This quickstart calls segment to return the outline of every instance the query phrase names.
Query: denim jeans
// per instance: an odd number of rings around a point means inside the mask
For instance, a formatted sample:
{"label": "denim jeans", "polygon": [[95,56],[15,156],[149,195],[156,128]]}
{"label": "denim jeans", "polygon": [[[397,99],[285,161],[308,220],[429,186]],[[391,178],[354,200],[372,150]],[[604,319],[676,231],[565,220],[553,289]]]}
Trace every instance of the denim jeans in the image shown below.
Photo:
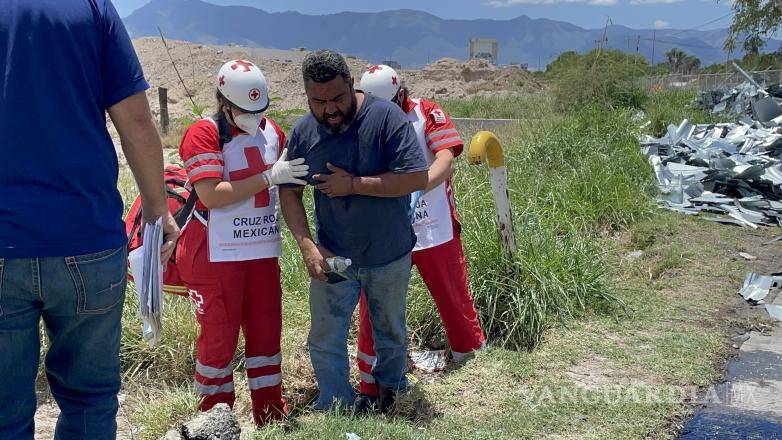
{"label": "denim jeans", "polygon": [[348,331],[353,313],[358,301],[360,290],[364,290],[368,302],[377,359],[372,374],[379,385],[398,391],[404,390],[408,385],[405,375],[407,364],[407,336],[405,314],[406,300],[411,268],[411,255],[407,255],[383,266],[366,267],[349,267],[346,273],[348,279],[332,285],[312,279],[310,287],[311,328],[308,341],[311,360],[317,379],[320,393],[313,407],[320,410],[336,407],[345,407],[353,403],[355,392],[349,381],[349,362],[347,348]]}
{"label": "denim jeans", "polygon": [[120,367],[119,354],[121,319],[126,283],[126,249],[122,247],[93,254],[58,258],[40,258],[0,259],[0,403],[0,439],[33,439],[36,404],[35,384],[40,354],[39,323],[42,317],[50,343],[45,359],[45,368],[51,391],[61,410],[54,439],[114,439],[116,435],[117,394],[120,388]]}

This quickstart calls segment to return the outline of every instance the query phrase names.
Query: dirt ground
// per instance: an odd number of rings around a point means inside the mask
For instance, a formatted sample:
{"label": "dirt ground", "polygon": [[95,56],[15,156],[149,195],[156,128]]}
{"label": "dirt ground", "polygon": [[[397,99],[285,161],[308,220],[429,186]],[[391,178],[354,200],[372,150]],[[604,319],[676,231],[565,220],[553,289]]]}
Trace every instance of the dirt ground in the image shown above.
{"label": "dirt ground", "polygon": [[[736,253],[731,258],[735,261],[740,261],[744,263],[748,272],[753,272],[763,275],[767,275],[782,271],[782,253],[779,246],[780,242],[770,242],[774,235],[782,232],[779,228],[763,228],[755,231],[749,230],[741,235],[741,244],[736,248]],[[720,315],[725,317],[724,324],[725,332],[735,339],[732,348],[737,349],[741,342],[739,337],[751,330],[762,332],[771,328],[772,320],[762,305],[752,305],[737,294],[730,296]],[[781,291],[775,287],[765,301],[769,304]],[[737,253],[742,251],[756,258],[748,262]],[[720,241],[718,237],[714,239],[723,246],[732,247],[731,245]],[[731,356],[736,354],[731,352]]]}

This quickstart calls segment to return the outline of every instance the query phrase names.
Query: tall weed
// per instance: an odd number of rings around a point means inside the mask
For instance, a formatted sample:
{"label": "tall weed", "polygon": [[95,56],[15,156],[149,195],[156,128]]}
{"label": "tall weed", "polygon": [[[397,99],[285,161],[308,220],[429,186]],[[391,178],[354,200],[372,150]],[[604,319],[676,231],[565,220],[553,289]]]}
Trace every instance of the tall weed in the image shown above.
{"label": "tall weed", "polygon": [[648,128],[648,132],[653,135],[658,137],[664,135],[669,124],[678,124],[685,119],[697,124],[704,123],[712,123],[719,122],[719,118],[694,105],[696,97],[696,92],[691,90],[683,90],[669,89],[651,93],[648,100],[644,106],[644,110],[648,119],[651,123]]}
{"label": "tall weed", "polygon": [[559,109],[570,111],[579,111],[584,108],[595,104],[614,109],[623,108],[633,108],[640,109],[649,97],[638,79],[646,73],[644,61],[616,50],[600,51],[594,50],[582,56],[571,52],[561,55],[559,59],[550,65],[547,74],[553,81],[554,97]]}
{"label": "tall weed", "polygon": [[[485,331],[494,342],[507,348],[531,348],[540,341],[546,329],[558,322],[586,313],[611,310],[616,301],[606,280],[602,241],[604,235],[649,215],[652,211],[651,197],[654,187],[649,168],[639,151],[630,120],[631,111],[609,110],[599,106],[590,106],[569,116],[525,124],[505,140],[511,202],[514,211],[518,250],[510,257],[503,255],[499,248],[487,168],[471,167],[460,161],[454,183],[463,230],[462,235],[469,267],[470,285]],[[414,287],[411,291],[408,321],[418,341],[435,340],[441,324],[425,289]]]}
{"label": "tall weed", "polygon": [[553,111],[554,102],[551,95],[544,93],[537,94],[475,97],[469,100],[457,99],[442,100],[438,102],[451,117],[471,118],[510,119],[536,119],[549,114]]}

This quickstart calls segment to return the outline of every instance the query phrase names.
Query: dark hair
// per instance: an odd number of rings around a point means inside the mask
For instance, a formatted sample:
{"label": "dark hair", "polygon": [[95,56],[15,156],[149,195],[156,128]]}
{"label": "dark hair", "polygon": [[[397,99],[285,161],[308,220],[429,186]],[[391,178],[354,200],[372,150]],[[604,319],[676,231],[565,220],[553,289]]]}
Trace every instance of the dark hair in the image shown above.
{"label": "dark hair", "polygon": [[[410,94],[409,89],[403,80],[401,85],[400,90],[404,92],[404,98],[406,99],[410,97]],[[397,96],[399,93],[400,92],[397,92]]]}
{"label": "dark hair", "polygon": [[303,79],[305,84],[310,80],[320,83],[328,82],[341,75],[347,82],[351,79],[351,73],[345,60],[339,53],[329,50],[318,50],[307,55],[302,62],[302,69]]}

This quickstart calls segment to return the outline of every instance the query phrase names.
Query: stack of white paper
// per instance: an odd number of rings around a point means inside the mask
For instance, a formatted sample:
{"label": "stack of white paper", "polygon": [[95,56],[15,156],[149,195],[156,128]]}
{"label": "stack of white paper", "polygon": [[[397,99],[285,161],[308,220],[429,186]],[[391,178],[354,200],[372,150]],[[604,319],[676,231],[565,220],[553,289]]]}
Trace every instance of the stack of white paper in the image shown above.
{"label": "stack of white paper", "polygon": [[160,257],[161,248],[163,241],[162,220],[158,219],[155,224],[145,224],[142,245],[129,254],[129,260],[139,300],[139,312],[143,322],[142,329],[143,338],[153,347],[160,339],[162,335],[162,309],[163,269]]}

